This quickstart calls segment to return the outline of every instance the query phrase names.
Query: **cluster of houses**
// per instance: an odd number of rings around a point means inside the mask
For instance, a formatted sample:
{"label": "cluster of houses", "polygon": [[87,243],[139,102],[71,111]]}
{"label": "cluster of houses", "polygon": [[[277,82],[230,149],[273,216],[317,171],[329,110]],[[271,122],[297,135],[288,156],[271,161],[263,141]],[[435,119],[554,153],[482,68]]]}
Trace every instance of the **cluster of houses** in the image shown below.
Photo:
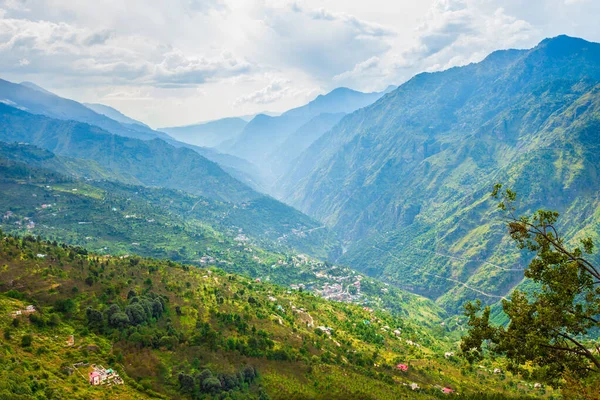
{"label": "cluster of houses", "polygon": [[17,220],[13,223],[16,225],[20,227],[24,226],[28,229],[30,230],[35,228],[36,224],[35,223],[31,218],[27,217],[23,217],[22,220],[17,217],[13,212],[9,211],[7,211],[2,217],[3,222],[7,222],[12,219],[17,218]]}
{"label": "cluster of houses", "polygon": [[333,331],[333,328],[329,327],[322,326],[318,326],[317,329],[318,329],[324,333],[328,335],[331,335]]}
{"label": "cluster of houses", "polygon": [[204,256],[200,258],[199,262],[203,265],[211,264],[215,264],[216,261],[215,258],[214,258],[210,256]]}

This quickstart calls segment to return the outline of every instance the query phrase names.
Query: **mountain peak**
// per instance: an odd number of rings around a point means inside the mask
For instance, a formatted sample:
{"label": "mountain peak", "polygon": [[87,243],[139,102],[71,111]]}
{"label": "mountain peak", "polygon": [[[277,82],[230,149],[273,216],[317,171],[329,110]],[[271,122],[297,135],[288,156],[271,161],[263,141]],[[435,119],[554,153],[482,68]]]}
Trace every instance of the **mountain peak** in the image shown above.
{"label": "mountain peak", "polygon": [[32,82],[26,81],[22,82],[21,81],[20,85],[39,92],[51,95],[55,95],[55,94],[47,90]]}
{"label": "mountain peak", "polygon": [[560,35],[555,37],[543,39],[536,47],[532,49],[532,52],[542,51],[549,56],[554,57],[561,57],[568,56],[593,48],[600,51],[600,44],[587,41],[583,39],[566,35]]}

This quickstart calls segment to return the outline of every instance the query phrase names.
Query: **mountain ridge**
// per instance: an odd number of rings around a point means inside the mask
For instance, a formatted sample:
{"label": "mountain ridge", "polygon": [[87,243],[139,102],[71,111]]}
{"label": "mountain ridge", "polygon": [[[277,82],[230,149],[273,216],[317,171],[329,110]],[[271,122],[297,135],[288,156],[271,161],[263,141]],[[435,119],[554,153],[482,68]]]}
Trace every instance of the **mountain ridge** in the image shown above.
{"label": "mountain ridge", "polygon": [[[489,212],[482,209],[483,200],[504,169],[524,164],[533,169],[540,169],[520,155],[524,152],[541,148],[544,135],[555,135],[550,128],[559,121],[565,130],[575,123],[593,125],[596,117],[584,111],[590,106],[577,107],[581,120],[574,123],[569,107],[583,99],[595,96],[596,86],[600,81],[600,44],[562,36],[542,42],[531,50],[495,52],[482,62],[440,72],[419,74],[374,104],[348,115],[300,156],[294,168],[279,183],[284,200],[325,223],[339,233],[351,248],[342,258],[377,276],[387,275],[391,281],[435,298],[451,310],[458,310],[462,301],[479,296],[468,285],[494,295],[486,301],[497,301],[522,280],[522,271],[511,271],[521,264],[517,258],[505,258],[509,248],[500,235],[489,236],[500,226],[488,220]],[[516,189],[525,192],[525,204],[544,206],[538,197],[520,183]],[[553,191],[561,201],[545,205],[564,211],[569,202],[567,192]],[[564,180],[547,169],[540,175],[557,185]],[[493,265],[503,265],[507,271],[502,278]],[[561,156],[574,161],[578,159],[565,149]],[[427,250],[418,257],[413,256],[410,249]],[[478,262],[452,262],[450,256]],[[463,221],[467,226],[453,225],[448,221]],[[481,227],[474,226],[472,221],[480,221]],[[523,176],[527,170],[521,170],[516,176]],[[597,167],[592,164],[587,167],[593,171]]]}

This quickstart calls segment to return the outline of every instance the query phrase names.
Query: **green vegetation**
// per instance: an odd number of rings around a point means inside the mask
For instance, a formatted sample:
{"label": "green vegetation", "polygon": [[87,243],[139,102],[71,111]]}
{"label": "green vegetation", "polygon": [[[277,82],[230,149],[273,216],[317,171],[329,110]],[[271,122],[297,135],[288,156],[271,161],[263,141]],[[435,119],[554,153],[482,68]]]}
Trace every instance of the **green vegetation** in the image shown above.
{"label": "green vegetation", "polygon": [[[268,197],[264,196],[238,204],[226,203],[171,189],[137,186],[105,180],[109,173],[98,173],[90,177],[74,170],[74,166],[85,167],[90,163],[76,159],[64,158],[32,146],[0,143],[0,183],[6,196],[0,199],[0,210],[13,212],[19,216],[31,218],[38,224],[37,233],[56,240],[85,245],[97,249],[106,247],[111,251],[133,251],[130,244],[137,243],[143,250],[136,248],[135,253],[158,257],[166,256],[179,260],[195,260],[198,253],[191,248],[223,247],[214,242],[205,239],[205,245],[197,246],[199,239],[217,236],[215,231],[227,234],[232,239],[238,236],[263,248],[279,251],[292,249],[323,258],[340,252],[336,238],[318,223],[299,212]],[[193,236],[187,240],[178,239],[176,246],[172,236],[183,232]],[[15,229],[13,219],[10,224],[5,220],[4,230]],[[78,232],[77,238],[60,231]],[[53,205],[46,209],[40,209],[42,204]],[[131,235],[132,228],[139,236]],[[145,231],[153,226],[152,232]],[[150,235],[153,240],[145,240]],[[158,244],[166,241],[163,247]],[[162,239],[157,237],[160,232]]]}
{"label": "green vegetation", "polygon": [[521,194],[522,209],[527,212],[546,206],[557,210],[565,219],[560,225],[567,241],[578,239],[578,235],[598,235],[600,203],[595,189],[600,185],[600,144],[597,133],[600,125],[600,44],[561,36],[545,40],[533,49],[500,51],[491,54],[482,62],[440,72],[419,74],[374,104],[347,116],[303,154],[279,185],[285,201],[330,226],[347,245],[348,251],[337,262],[351,266],[396,286],[427,296],[452,313],[460,312],[464,303],[478,298],[488,305],[497,303],[522,283],[529,254],[513,251],[511,243],[502,234],[503,223],[488,206],[489,193],[495,182],[505,182]]}
{"label": "green vegetation", "polygon": [[[360,306],[326,301],[306,292],[289,291],[276,285],[253,281],[215,269],[207,270],[163,260],[96,255],[80,247],[56,245],[30,237],[20,238],[0,235],[0,327],[6,339],[0,349],[0,393],[7,398],[33,398],[144,398],[157,397],[180,398],[333,398],[356,399],[443,398],[440,387],[449,387],[465,395],[482,391],[504,398],[528,394],[538,396],[540,391],[508,374],[497,375],[490,371],[499,364],[485,362],[485,369],[472,368],[456,357],[444,358],[444,351],[456,345],[433,337],[426,328],[385,312],[368,310]],[[124,380],[124,385],[94,386],[88,385],[85,365],[93,364],[114,368]],[[31,304],[36,312],[14,317],[13,313]],[[409,371],[403,373],[394,367],[399,363],[409,364]],[[385,327],[401,328],[400,338]],[[414,391],[404,384],[416,383],[421,389]],[[74,336],[74,344],[68,344],[70,334]]]}
{"label": "green vegetation", "polygon": [[[471,361],[479,360],[488,352],[507,357],[509,370],[550,384],[556,387],[567,386],[573,392],[581,392],[575,398],[591,399],[596,397],[599,385],[600,362],[597,334],[600,324],[597,319],[600,314],[600,274],[596,266],[585,258],[584,254],[591,255],[594,247],[591,237],[581,238],[581,247],[571,248],[559,234],[556,228],[559,214],[553,211],[539,210],[529,217],[516,215],[516,193],[508,189],[500,193],[501,185],[496,185],[492,196],[500,201],[499,208],[508,214],[508,226],[510,235],[520,249],[526,249],[536,254],[525,272],[526,277],[539,285],[539,290],[527,293],[514,290],[510,300],[502,300],[503,309],[510,322],[508,327],[490,325],[490,307],[482,310],[481,302],[467,304],[466,311],[470,327],[469,334],[463,338],[461,349]],[[591,396],[584,395],[586,391],[596,393]],[[583,383],[588,376],[592,381]]]}

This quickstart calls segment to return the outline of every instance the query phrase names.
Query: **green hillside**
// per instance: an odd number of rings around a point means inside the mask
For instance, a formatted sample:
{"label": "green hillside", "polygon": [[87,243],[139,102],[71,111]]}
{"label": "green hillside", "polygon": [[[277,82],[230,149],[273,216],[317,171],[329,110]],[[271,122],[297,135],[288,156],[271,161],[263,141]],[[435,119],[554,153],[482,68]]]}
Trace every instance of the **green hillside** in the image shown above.
{"label": "green hillside", "polygon": [[564,213],[571,234],[587,230],[597,233],[597,219],[598,133],[600,68],[600,44],[562,36],[545,40],[532,50],[497,51],[479,63],[432,74],[420,74],[373,105],[347,116],[302,155],[296,167],[280,184],[288,202],[329,225],[348,243],[349,251],[339,260],[404,288],[429,296],[449,310],[458,311],[466,299],[480,298],[488,303],[496,302],[523,280],[523,268],[528,262],[511,252],[501,220],[487,200],[494,184],[502,181],[522,195],[522,212],[544,206]]}
{"label": "green hillside", "polygon": [[[357,306],[325,301],[307,293],[300,293],[262,282],[256,282],[217,270],[200,269],[171,262],[135,257],[115,257],[92,254],[79,247],[58,246],[31,238],[22,239],[2,236],[0,242],[0,324],[5,339],[1,347],[0,395],[6,398],[115,398],[134,399],[157,398],[355,399],[444,398],[440,388],[449,387],[462,394],[486,392],[469,398],[503,399],[510,395],[549,396],[551,392],[533,387],[509,375],[491,373],[496,363],[473,369],[456,357],[444,358],[444,351],[453,348],[440,336],[436,339],[424,328],[381,311],[373,311]],[[92,386],[88,383],[88,374],[94,366],[110,369],[120,376],[124,384]],[[399,362],[409,365],[407,373],[394,368]],[[33,312],[13,315],[33,305]],[[399,329],[403,332],[397,337],[390,329]],[[408,385],[416,383],[420,388],[413,391]]]}
{"label": "green hillside", "polygon": [[58,120],[31,114],[0,103],[0,140],[7,142],[25,142],[50,151],[59,155],[93,161],[117,179],[123,178],[127,181],[148,186],[158,186],[183,190],[210,198],[233,202],[240,202],[261,196],[223,171],[216,163],[212,162],[190,149],[184,148],[176,148],[159,139],[145,141],[111,134],[95,126],[77,122]]}
{"label": "green hillside", "polygon": [[[272,199],[264,196],[236,205],[196,196],[180,191],[129,185],[103,180],[111,176],[93,162],[62,157],[32,146],[0,143],[0,158],[3,167],[0,173],[4,195],[0,200],[2,212],[10,211],[22,217],[28,217],[37,223],[36,231],[63,241],[85,245],[95,249],[108,247],[110,251],[144,251],[144,255],[189,260],[196,259],[197,248],[215,247],[217,239],[198,245],[198,234],[203,238],[215,236],[215,232],[225,233],[230,240],[238,237],[237,245],[248,242],[275,250],[294,250],[323,258],[340,251],[335,237],[318,223],[299,212]],[[45,202],[52,206],[44,209],[40,208]],[[85,179],[67,177],[79,176]],[[13,222],[11,229],[17,229]],[[134,242],[139,244],[132,248]]]}

